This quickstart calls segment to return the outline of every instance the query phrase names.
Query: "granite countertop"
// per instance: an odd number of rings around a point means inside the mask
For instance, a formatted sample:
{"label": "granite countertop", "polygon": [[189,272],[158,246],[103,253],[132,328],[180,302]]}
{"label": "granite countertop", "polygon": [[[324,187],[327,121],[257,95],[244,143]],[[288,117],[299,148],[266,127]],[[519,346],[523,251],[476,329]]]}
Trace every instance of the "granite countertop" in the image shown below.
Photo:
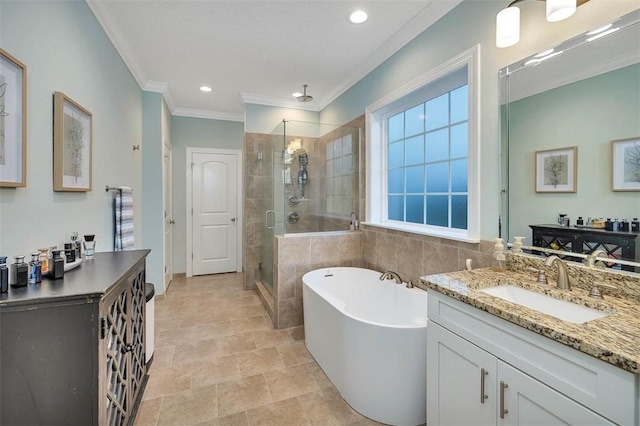
{"label": "granite countertop", "polygon": [[[472,270],[421,277],[427,288],[439,292],[539,334],[571,347],[633,373],[640,375],[640,306],[637,302],[607,295],[604,288],[604,300],[589,298],[588,291],[574,287],[571,292],[560,291],[555,286],[555,281],[550,280],[548,285],[537,284],[535,274],[510,271],[498,271],[490,268]],[[478,291],[499,284],[510,284],[609,313],[606,317],[579,324],[568,322]]]}

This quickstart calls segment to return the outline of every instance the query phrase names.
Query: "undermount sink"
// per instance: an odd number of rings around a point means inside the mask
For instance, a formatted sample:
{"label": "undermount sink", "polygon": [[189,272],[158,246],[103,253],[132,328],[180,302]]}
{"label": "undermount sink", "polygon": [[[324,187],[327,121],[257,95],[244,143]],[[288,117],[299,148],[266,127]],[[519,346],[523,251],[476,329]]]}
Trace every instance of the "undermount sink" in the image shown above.
{"label": "undermount sink", "polygon": [[481,291],[488,294],[505,300],[572,323],[580,324],[607,316],[607,313],[594,309],[562,300],[546,295],[511,285],[501,285],[482,289]]}

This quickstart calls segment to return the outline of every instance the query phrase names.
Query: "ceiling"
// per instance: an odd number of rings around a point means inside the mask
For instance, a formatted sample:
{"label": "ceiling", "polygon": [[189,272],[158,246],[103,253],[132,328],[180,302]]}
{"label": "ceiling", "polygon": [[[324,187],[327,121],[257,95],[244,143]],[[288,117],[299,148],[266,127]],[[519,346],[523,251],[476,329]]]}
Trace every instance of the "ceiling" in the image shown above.
{"label": "ceiling", "polygon": [[[244,102],[319,111],[407,43],[461,2],[463,0],[335,0],[86,0],[142,89],[163,93],[173,114],[188,116],[242,121],[244,116]],[[357,8],[365,9],[369,16],[368,22],[357,25],[348,22],[347,14]],[[308,103],[297,102],[291,93],[302,92],[302,84],[309,84],[308,93],[315,99]],[[203,84],[214,89],[207,94],[198,90]]]}

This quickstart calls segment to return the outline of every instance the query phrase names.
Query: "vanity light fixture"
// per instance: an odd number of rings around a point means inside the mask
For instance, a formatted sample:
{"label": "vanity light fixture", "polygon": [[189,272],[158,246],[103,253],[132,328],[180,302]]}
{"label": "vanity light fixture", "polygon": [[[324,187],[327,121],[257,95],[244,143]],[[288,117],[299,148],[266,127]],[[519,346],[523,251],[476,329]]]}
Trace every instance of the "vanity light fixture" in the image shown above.
{"label": "vanity light fixture", "polygon": [[525,67],[526,66],[540,63],[546,60],[561,54],[564,52],[560,51],[554,52],[554,49],[550,49],[548,50],[540,53],[536,55],[531,59],[524,63]]}
{"label": "vanity light fixture", "polygon": [[212,91],[211,87],[207,86],[201,86],[200,89],[202,92],[210,92]]}
{"label": "vanity light fixture", "polygon": [[[510,47],[518,43],[520,38],[520,9],[515,5],[528,0],[514,0],[504,9],[497,14],[496,21],[496,46],[500,48]],[[537,0],[546,2],[546,18],[548,22],[557,22],[568,18],[575,13],[577,7],[585,3],[590,0]]]}
{"label": "vanity light fixture", "polygon": [[355,10],[350,13],[348,18],[351,23],[358,24],[364,23],[368,18],[368,16],[366,12],[362,10]]}
{"label": "vanity light fixture", "polygon": [[607,30],[612,27],[613,24],[611,23],[608,24],[593,30],[586,33],[587,36],[595,35]]}
{"label": "vanity light fixture", "polygon": [[603,32],[600,32],[593,36],[586,39],[587,42],[590,42],[598,39],[605,36],[613,33],[619,30],[620,29],[619,27],[615,27],[607,30]]}

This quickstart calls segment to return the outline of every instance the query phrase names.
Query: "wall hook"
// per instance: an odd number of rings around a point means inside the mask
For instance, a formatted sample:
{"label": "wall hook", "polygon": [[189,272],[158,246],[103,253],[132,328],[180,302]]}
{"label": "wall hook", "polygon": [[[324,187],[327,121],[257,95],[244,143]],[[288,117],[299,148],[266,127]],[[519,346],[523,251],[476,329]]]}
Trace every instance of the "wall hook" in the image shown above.
{"label": "wall hook", "polygon": [[141,148],[139,144],[137,145],[133,145],[133,151],[140,150]]}

